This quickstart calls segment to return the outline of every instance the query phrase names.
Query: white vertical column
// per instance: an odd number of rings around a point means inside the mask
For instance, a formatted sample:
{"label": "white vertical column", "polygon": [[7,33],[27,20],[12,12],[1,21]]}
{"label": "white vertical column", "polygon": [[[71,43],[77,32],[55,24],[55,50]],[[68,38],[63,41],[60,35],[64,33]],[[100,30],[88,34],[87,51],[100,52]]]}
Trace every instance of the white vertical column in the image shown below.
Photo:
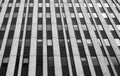
{"label": "white vertical column", "polygon": [[55,11],[54,0],[50,0],[50,4],[51,14],[52,28],[52,32],[53,44],[53,49],[54,53],[53,51],[54,55],[54,59],[55,69],[55,76],[62,76],[62,68],[61,64],[60,51],[59,45],[58,34],[57,27],[56,18]]}
{"label": "white vertical column", "polygon": [[43,0],[43,76],[48,76],[48,72],[47,61],[47,40],[46,40],[47,38],[46,35],[47,37],[46,32],[47,34],[46,30],[47,32],[46,27],[46,8],[45,4],[46,6],[45,0]]}
{"label": "white vertical column", "polygon": [[[8,66],[6,74],[6,76],[14,76],[15,65],[16,63],[17,52],[19,41],[20,33],[22,20],[23,12],[19,12],[18,15],[17,19],[16,26],[14,33],[13,42],[11,48],[11,50],[9,60]],[[20,6],[19,11],[24,9],[23,3],[24,5],[24,0],[22,0]],[[14,1],[13,3],[15,3]],[[16,1],[17,0],[15,0],[15,1]]]}
{"label": "white vertical column", "polygon": [[30,53],[29,63],[29,67],[28,76],[36,76],[36,55],[37,47],[36,49],[37,45],[37,26],[38,12],[38,0],[34,0],[33,14],[32,22],[32,26],[31,39]]}

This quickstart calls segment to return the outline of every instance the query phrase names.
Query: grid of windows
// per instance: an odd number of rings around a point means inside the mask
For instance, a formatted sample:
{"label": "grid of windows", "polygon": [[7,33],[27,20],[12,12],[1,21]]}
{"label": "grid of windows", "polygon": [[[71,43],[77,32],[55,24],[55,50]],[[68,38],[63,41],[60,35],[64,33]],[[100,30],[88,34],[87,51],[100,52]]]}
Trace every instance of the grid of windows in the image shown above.
{"label": "grid of windows", "polygon": [[0,76],[81,76],[79,75],[86,76],[120,76],[120,19],[120,0],[0,0]]}

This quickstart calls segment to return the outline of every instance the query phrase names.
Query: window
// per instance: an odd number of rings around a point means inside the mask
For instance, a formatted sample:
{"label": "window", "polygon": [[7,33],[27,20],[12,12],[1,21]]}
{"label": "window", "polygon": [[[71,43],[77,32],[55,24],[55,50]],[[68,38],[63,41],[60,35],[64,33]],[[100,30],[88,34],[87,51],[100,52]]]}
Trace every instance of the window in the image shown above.
{"label": "window", "polygon": [[43,20],[42,18],[38,18],[38,24],[41,24],[42,26]]}
{"label": "window", "polygon": [[42,31],[38,31],[37,35],[37,39],[42,39],[43,37],[43,32]]}
{"label": "window", "polygon": [[31,39],[31,31],[26,31],[26,39]]}
{"label": "window", "polygon": [[46,23],[47,25],[51,25],[51,18],[46,18]]}
{"label": "window", "polygon": [[14,12],[14,13],[18,13],[19,9],[19,7],[15,7]]}
{"label": "window", "polygon": [[[42,7],[38,7],[38,13],[42,13]],[[42,1],[43,0],[41,0],[41,1]]]}
{"label": "window", "polygon": [[49,57],[53,57],[53,47],[51,46],[47,46],[47,56]]}
{"label": "window", "polygon": [[60,11],[59,7],[55,7],[55,9],[56,13],[60,13]]}
{"label": "window", "polygon": [[86,23],[84,18],[80,18],[80,21],[82,25],[85,25]]}
{"label": "window", "polygon": [[84,31],[84,34],[86,39],[90,39],[90,35],[88,31]]}
{"label": "window", "polygon": [[95,50],[93,46],[88,46],[90,54],[92,55],[90,56],[96,56]]}
{"label": "window", "polygon": [[50,13],[50,7],[46,7],[46,13]]}

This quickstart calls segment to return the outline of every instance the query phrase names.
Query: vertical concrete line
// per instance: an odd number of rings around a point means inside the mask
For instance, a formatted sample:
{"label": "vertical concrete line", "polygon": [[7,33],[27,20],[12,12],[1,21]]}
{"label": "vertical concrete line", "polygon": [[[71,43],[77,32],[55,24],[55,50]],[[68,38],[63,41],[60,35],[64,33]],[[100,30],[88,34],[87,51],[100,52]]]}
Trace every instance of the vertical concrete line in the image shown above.
{"label": "vertical concrete line", "polygon": [[46,5],[45,0],[43,0],[43,76],[48,76],[48,65],[47,62],[48,64],[47,59],[47,36],[46,23]]}
{"label": "vertical concrete line", "polygon": [[72,0],[73,8],[75,13],[76,19],[78,23],[78,27],[80,32],[82,43],[83,41],[84,50],[85,48],[86,57],[88,61],[88,63],[91,73],[92,76],[96,76],[94,67],[93,66],[93,65],[90,54],[87,44],[84,33],[82,27],[81,23],[78,16],[77,9],[75,8],[75,4],[74,0]]}
{"label": "vertical concrete line", "polygon": [[[22,21],[23,12],[18,12],[18,15],[16,25],[18,26],[16,26],[14,35],[13,39],[13,43],[12,43],[10,55],[9,60],[8,67],[7,71],[6,76],[13,76],[14,74],[15,66],[17,55],[17,51],[19,42],[20,32],[21,28],[21,24],[20,24]],[[22,4],[25,4],[24,3],[24,0],[22,0],[20,6],[19,11],[22,10],[24,9],[22,8],[24,8]],[[14,2],[13,6],[14,5],[15,8],[15,4],[16,2],[15,1],[17,0],[14,0],[13,4]],[[12,68],[11,69],[11,67],[12,67]],[[23,2],[23,3],[22,3],[22,2]]]}
{"label": "vertical concrete line", "polygon": [[[63,24],[65,24],[63,18],[63,12],[62,14],[63,10],[62,12],[61,0],[59,0],[59,3],[60,13],[62,24],[62,26],[64,38],[66,50],[68,63],[69,72],[70,76],[73,76],[72,67],[70,59],[69,48],[68,50],[69,47],[68,46],[67,37],[65,29],[65,25]],[[63,4],[63,3],[62,2],[62,4]]]}
{"label": "vertical concrete line", "polygon": [[[54,59],[55,71],[55,76],[62,76],[62,67],[61,63],[60,50],[58,37],[57,26],[56,20],[55,11],[54,0],[50,0],[50,5],[51,15],[52,27],[52,31],[53,45],[53,49],[54,53],[53,51],[54,55]],[[59,70],[59,71],[58,72],[58,70]]]}
{"label": "vertical concrete line", "polygon": [[37,46],[37,26],[38,12],[38,0],[34,0],[34,2],[33,6],[34,4],[33,9],[33,13],[32,24],[31,37],[30,50],[29,64],[28,75],[29,76],[36,76],[36,60]]}
{"label": "vertical concrete line", "polygon": [[78,75],[84,76],[84,74],[82,65],[80,56],[79,51],[78,49],[76,40],[73,28],[72,22],[69,11],[68,6],[67,0],[63,0],[65,12],[65,14],[67,18],[66,21],[67,19],[67,24],[69,25],[68,29],[70,36],[70,40],[72,44],[71,45],[73,53],[73,57],[75,64],[76,72],[77,76],[80,76]]}
{"label": "vertical concrete line", "polygon": [[[26,5],[27,4],[26,8],[25,21],[24,25],[23,34],[22,43],[20,56],[19,65],[18,72],[18,76],[21,76],[22,68],[23,60],[24,50],[25,42],[26,30],[27,26],[28,14],[29,4],[29,0],[27,1]],[[25,5],[25,4],[21,4],[24,5]],[[23,12],[24,12],[24,11],[23,10]],[[21,30],[22,30],[22,29],[21,28]]]}
{"label": "vertical concrete line", "polygon": [[106,55],[107,53],[107,58],[110,64],[112,69],[113,69],[114,75],[117,76],[117,74],[114,67],[109,54],[104,42],[100,33],[99,28],[95,22],[94,17],[93,19],[92,11],[91,13],[90,9],[89,5],[88,5],[86,0],[85,0],[86,4],[91,16],[94,23],[94,25],[97,31],[100,38],[100,40],[105,50]]}

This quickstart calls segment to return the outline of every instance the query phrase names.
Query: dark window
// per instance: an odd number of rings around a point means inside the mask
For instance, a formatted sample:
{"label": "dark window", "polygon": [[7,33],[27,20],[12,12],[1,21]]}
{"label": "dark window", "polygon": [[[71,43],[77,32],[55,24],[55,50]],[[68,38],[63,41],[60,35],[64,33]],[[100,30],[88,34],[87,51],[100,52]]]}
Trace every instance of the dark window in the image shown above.
{"label": "dark window", "polygon": [[94,7],[90,7],[92,13],[96,13]]}
{"label": "dark window", "polygon": [[25,46],[24,49],[24,58],[28,58],[29,56],[30,50],[30,46]]}
{"label": "dark window", "polygon": [[16,3],[20,3],[21,0],[17,0]]}
{"label": "dark window", "polygon": [[13,0],[9,0],[9,3],[13,3]]}
{"label": "dark window", "polygon": [[103,39],[107,39],[107,35],[106,35],[105,31],[100,31],[101,34]]}
{"label": "dark window", "polygon": [[102,7],[98,8],[100,9],[101,13],[105,13],[105,11]]}
{"label": "dark window", "polygon": [[33,11],[33,7],[29,7],[29,11],[27,12],[32,13]]}
{"label": "dark window", "polygon": [[51,46],[47,46],[47,53],[48,57],[53,57],[53,47]]}
{"label": "dark window", "polygon": [[61,57],[65,57],[66,55],[66,51],[65,46],[60,46],[60,51]]}
{"label": "dark window", "polygon": [[50,3],[50,0],[46,0],[46,3]]}
{"label": "dark window", "polygon": [[43,57],[41,56],[37,56],[37,61],[36,65],[37,63],[36,72],[36,76],[42,76],[43,74]]}
{"label": "dark window", "polygon": [[11,26],[12,25],[16,25],[17,18],[12,18]]}
{"label": "dark window", "polygon": [[2,63],[0,70],[0,76],[5,76],[6,74],[7,68],[7,64],[6,63]]}
{"label": "dark window", "polygon": [[26,31],[26,39],[31,39],[31,31]]}
{"label": "dark window", "polygon": [[84,31],[84,34],[86,39],[90,39],[90,35],[88,31]]}
{"label": "dark window", "polygon": [[15,7],[14,12],[14,13],[18,13],[19,9],[19,7]]}
{"label": "dark window", "polygon": [[57,18],[57,25],[62,25],[62,23],[61,18]]}
{"label": "dark window", "polygon": [[82,11],[80,7],[76,7],[78,12],[78,13],[82,13]]}
{"label": "dark window", "polygon": [[112,46],[106,46],[110,55],[111,56],[115,56],[114,50],[113,50]]}
{"label": "dark window", "polygon": [[54,66],[54,58],[52,57],[53,58],[49,57],[48,58],[48,64],[49,62],[48,67],[48,75],[51,76],[55,76],[55,72],[54,68],[53,64]]}
{"label": "dark window", "polygon": [[30,0],[30,3],[33,3],[34,1],[35,0]]}
{"label": "dark window", "polygon": [[69,4],[70,2],[71,4],[71,0],[67,0]]}
{"label": "dark window", "polygon": [[[37,56],[42,56],[43,54],[43,47],[41,46],[37,46]],[[39,44],[40,43],[36,44],[39,45]]]}
{"label": "dark window", "polygon": [[109,13],[113,13],[112,9],[109,7],[106,8],[108,9]]}
{"label": "dark window", "polygon": [[86,23],[84,18],[80,18],[80,21],[82,25],[85,25]]}
{"label": "dark window", "polygon": [[95,71],[97,76],[103,76],[100,66],[95,66]]}
{"label": "dark window", "polygon": [[6,13],[10,13],[11,9],[11,7],[7,7]]}
{"label": "dark window", "polygon": [[60,11],[59,7],[55,7],[55,9],[56,13],[60,13]]}
{"label": "dark window", "polygon": [[73,25],[77,25],[77,21],[76,18],[72,18],[72,21]]}
{"label": "dark window", "polygon": [[42,31],[38,31],[37,35],[37,39],[42,39],[43,37],[43,32]]}
{"label": "dark window", "polygon": [[83,66],[85,76],[91,76],[91,72],[90,71],[89,66]]}
{"label": "dark window", "polygon": [[47,39],[52,39],[52,31],[47,31]]}
{"label": "dark window", "polygon": [[2,25],[7,25],[8,19],[9,18],[4,18]]}
{"label": "dark window", "polygon": [[[38,13],[42,13],[42,7],[38,7]],[[41,0],[41,1],[42,1],[43,0]]]}
{"label": "dark window", "polygon": [[4,57],[9,57],[10,56],[11,46],[6,46],[5,48]]}
{"label": "dark window", "polygon": [[106,23],[109,25],[111,25],[112,24],[110,20],[108,19],[110,18],[105,18]]}
{"label": "dark window", "polygon": [[90,54],[92,55],[90,56],[96,56],[95,50],[93,46],[88,46]]}
{"label": "dark window", "polygon": [[50,7],[46,7],[46,13],[50,13]]}
{"label": "dark window", "polygon": [[38,24],[41,24],[42,26],[43,20],[42,18],[38,18]]}
{"label": "dark window", "polygon": [[77,39],[81,39],[81,37],[79,31],[75,31],[76,40]]}
{"label": "dark window", "polygon": [[58,3],[58,0],[54,0],[54,3]]}
{"label": "dark window", "polygon": [[111,31],[112,34],[114,38],[119,38],[116,32],[115,31]]}
{"label": "dark window", "polygon": [[96,23],[97,25],[101,25],[101,20],[100,22],[99,18],[95,18]]}
{"label": "dark window", "polygon": [[74,13],[73,7],[69,7],[70,13]]}
{"label": "dark window", "polygon": [[58,31],[59,40],[60,39],[64,39],[63,31]]}
{"label": "dark window", "polygon": [[44,1],[42,0],[38,0],[39,3],[42,3]]}
{"label": "dark window", "polygon": [[28,18],[27,23],[27,25],[32,25],[32,18]]}
{"label": "dark window", "polygon": [[46,23],[47,25],[51,25],[51,18],[46,18]]}
{"label": "dark window", "polygon": [[69,76],[69,71],[68,67],[67,58],[65,57],[61,57],[62,69],[63,76]]}
{"label": "dark window", "polygon": [[114,21],[116,25],[119,25],[120,23],[117,18],[113,18]]}
{"label": "dark window", "polygon": [[28,76],[28,64],[24,63],[23,63],[22,67],[21,76]]}
{"label": "dark window", "polygon": [[85,51],[83,46],[78,46],[80,55],[82,57],[86,57]]}
{"label": "dark window", "polygon": [[14,31],[9,31],[8,39],[13,39],[14,33]]}
{"label": "dark window", "polygon": [[0,31],[0,39],[3,39],[5,31],[4,33],[4,31]]}

